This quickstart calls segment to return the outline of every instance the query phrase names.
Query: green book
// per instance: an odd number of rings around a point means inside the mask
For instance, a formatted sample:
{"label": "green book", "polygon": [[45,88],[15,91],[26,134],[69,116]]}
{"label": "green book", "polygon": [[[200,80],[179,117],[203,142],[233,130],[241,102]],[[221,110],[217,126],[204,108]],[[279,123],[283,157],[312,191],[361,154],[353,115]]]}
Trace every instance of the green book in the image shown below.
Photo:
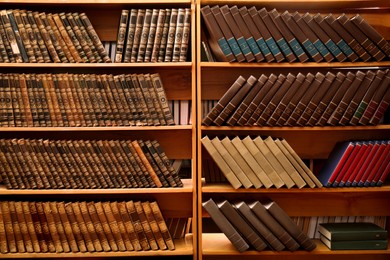
{"label": "green book", "polygon": [[385,240],[355,240],[335,241],[331,241],[322,235],[321,234],[320,239],[329,249],[334,250],[380,250],[387,249],[388,247],[388,242],[385,238]]}
{"label": "green book", "polygon": [[364,240],[387,240],[387,230],[384,229],[375,224],[372,223],[362,222],[359,223],[322,223],[318,225],[318,230],[322,236],[333,242],[336,241]]}

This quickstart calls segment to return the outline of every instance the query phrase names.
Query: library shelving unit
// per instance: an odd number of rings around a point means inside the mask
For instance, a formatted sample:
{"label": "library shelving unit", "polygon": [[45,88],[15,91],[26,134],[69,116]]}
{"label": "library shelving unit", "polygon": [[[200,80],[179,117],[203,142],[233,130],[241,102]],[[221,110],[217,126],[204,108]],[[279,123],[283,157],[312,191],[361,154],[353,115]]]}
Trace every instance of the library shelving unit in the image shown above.
{"label": "library shelving unit", "polygon": [[[197,58],[197,76],[198,130],[197,134],[198,158],[198,223],[199,259],[349,259],[388,259],[390,255],[390,249],[384,250],[330,250],[319,241],[315,241],[318,247],[310,252],[300,250],[292,252],[288,251],[275,252],[267,249],[259,253],[253,249],[241,253],[237,251],[224,234],[215,227],[210,227],[209,215],[202,207],[201,203],[211,198],[215,199],[240,200],[260,200],[266,198],[276,201],[291,217],[301,216],[387,216],[387,230],[390,231],[389,221],[390,211],[390,188],[387,184],[381,187],[359,188],[288,188],[233,189],[229,184],[205,182],[202,173],[202,164],[210,157],[206,150],[202,147],[201,138],[207,135],[210,139],[214,137],[237,136],[269,136],[283,138],[288,142],[301,158],[310,162],[311,168],[316,160],[326,160],[336,142],[350,139],[361,140],[390,138],[390,126],[385,124],[374,126],[275,127],[245,126],[202,126],[202,102],[209,100],[219,100],[239,75],[247,78],[251,75],[258,77],[262,74],[295,73],[320,72],[363,69],[368,68],[390,68],[390,61],[374,62],[322,62],[318,63],[310,62],[301,63],[297,62],[290,63],[286,62],[275,63],[259,62],[243,63],[214,62],[202,61],[199,50]],[[360,14],[384,36],[386,40],[390,40],[390,6],[388,1],[362,1],[354,0],[344,1],[328,0],[306,1],[295,0],[291,1],[283,0],[247,1],[202,0],[197,3],[197,49],[201,50],[202,30],[206,30],[200,10],[203,6],[226,5],[231,6],[235,5],[251,7],[256,6],[258,10],[264,7],[268,10],[275,8],[280,12],[287,10],[292,11],[327,14]]]}
{"label": "library shelving unit", "polygon": [[[157,140],[169,159],[182,159],[191,160],[191,173],[188,179],[182,179],[184,186],[177,188],[149,188],[105,189],[26,190],[8,190],[4,187],[0,187],[0,200],[36,200],[47,201],[54,200],[61,201],[90,200],[101,201],[105,200],[114,201],[139,200],[157,201],[164,218],[184,218],[194,220],[196,216],[196,180],[195,176],[196,156],[196,124],[160,126],[100,127],[0,127],[0,138],[20,138],[84,140],[98,139],[107,140]],[[85,12],[102,42],[116,42],[121,10],[135,8],[191,8],[191,30],[187,60],[186,62],[133,63],[0,63],[0,69],[2,73],[91,73],[96,74],[159,73],[165,89],[168,100],[195,100],[195,18],[195,4],[190,0],[148,0],[144,1],[126,0],[101,1],[85,0],[45,1],[41,0],[13,1],[0,1],[0,9],[23,9],[49,13],[72,12]],[[129,257],[147,259],[156,257],[192,259],[197,259],[197,249],[196,229],[196,221],[192,221],[192,226],[189,232],[181,239],[174,239],[175,250],[156,250],[116,252],[71,253],[9,253],[0,255],[1,258],[94,258]],[[195,112],[195,102],[192,102],[191,112]]]}

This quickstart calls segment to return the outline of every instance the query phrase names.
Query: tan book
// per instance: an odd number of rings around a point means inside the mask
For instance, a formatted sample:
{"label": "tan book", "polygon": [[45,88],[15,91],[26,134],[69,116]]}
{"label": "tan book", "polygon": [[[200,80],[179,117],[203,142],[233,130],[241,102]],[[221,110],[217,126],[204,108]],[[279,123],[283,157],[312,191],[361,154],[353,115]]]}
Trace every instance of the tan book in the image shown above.
{"label": "tan book", "polygon": [[112,232],[112,234],[118,247],[119,251],[126,251],[126,248],[120,232],[119,226],[115,218],[110,205],[110,202],[103,202],[102,204],[104,211],[104,213],[106,217]]}
{"label": "tan book", "polygon": [[121,217],[127,233],[133,247],[135,251],[139,251],[142,250],[141,244],[140,243],[135,232],[135,228],[128,212],[126,208],[126,203],[122,201],[117,204],[119,211],[119,213]]}
{"label": "tan book", "polygon": [[[89,202],[88,205],[91,209],[91,210],[95,209],[95,212],[96,216],[99,220],[103,229],[104,234],[106,242],[108,242],[108,248],[109,248],[113,251],[117,251],[119,250],[113,235],[110,226],[109,222],[104,212],[104,208],[103,207],[102,202]],[[107,243],[106,245],[106,249],[107,247]]]}
{"label": "tan book", "polygon": [[51,210],[50,203],[48,202],[42,202],[42,204],[41,204],[45,214],[50,234],[53,240],[54,245],[57,253],[66,252],[70,252],[70,249],[66,244],[64,249],[64,243],[61,242],[63,242],[62,238],[63,234],[64,236],[63,229],[59,228],[58,230],[56,221],[57,217],[53,211]]}
{"label": "tan book", "polygon": [[80,212],[82,216],[88,232],[90,236],[92,244],[93,244],[96,251],[99,252],[103,251],[103,248],[100,241],[95,228],[94,224],[88,211],[87,203],[84,201],[80,201],[82,202],[74,202],[78,205],[75,206],[80,208]]}
{"label": "tan book", "polygon": [[[65,204],[65,207],[69,216],[73,216],[69,213],[73,213],[74,217],[77,222],[74,223],[77,225],[72,225],[72,227],[76,235],[77,235],[76,238],[80,247],[80,243],[81,244],[86,247],[86,251],[90,252],[94,252],[96,251],[94,245],[92,241],[92,238],[88,230],[86,223],[86,221],[84,221],[83,215],[79,206],[79,202],[71,202]],[[77,231],[77,227],[79,228],[81,237]],[[83,238],[82,240],[80,239]]]}
{"label": "tan book", "polygon": [[250,136],[248,136],[241,140],[248,150],[256,160],[261,166],[265,172],[266,174],[270,179],[275,187],[278,188],[282,187],[284,184],[283,180],[281,178],[267,159],[260,149],[256,146],[254,142]]}
{"label": "tan book", "polygon": [[[48,54],[53,62],[57,63],[62,62],[64,61],[60,59],[63,58],[64,53],[61,53],[61,58],[59,55],[56,48],[58,48],[58,43],[57,41],[53,42],[53,37],[52,33],[54,33],[50,30],[50,25],[48,28],[46,22],[45,24],[43,19],[41,19],[40,14],[37,12],[31,12],[33,13],[28,13],[28,17],[30,21],[30,23],[35,23],[39,31],[42,38],[42,40],[47,49]],[[40,47],[42,52],[43,47]],[[46,60],[45,58],[45,62],[50,62]],[[41,43],[40,46],[42,45]]]}
{"label": "tan book", "polygon": [[124,46],[126,39],[126,31],[128,26],[129,14],[129,10],[123,9],[121,12],[121,14],[119,22],[119,26],[117,35],[116,46],[115,58],[114,62],[118,63],[122,62],[123,58],[124,50]]}
{"label": "tan book", "polygon": [[273,184],[271,180],[267,175],[263,168],[262,167],[256,160],[245,146],[240,138],[238,136],[234,138],[233,137],[232,142],[233,144],[249,165],[256,174],[259,179],[265,188],[270,188]]}
{"label": "tan book", "polygon": [[55,206],[59,216],[61,222],[63,226],[64,232],[66,236],[69,246],[72,252],[78,252],[80,251],[74,235],[73,232],[70,220],[69,220],[65,207],[65,203],[63,202],[53,202],[52,201],[51,206],[53,210]]}
{"label": "tan book", "polygon": [[167,245],[165,243],[164,238],[163,238],[158,225],[154,217],[149,201],[144,201],[146,202],[141,202],[142,207],[148,222],[150,226],[155,238],[160,250],[164,250],[167,249]]}
{"label": "tan book", "polygon": [[[27,230],[31,240],[32,246],[32,252],[38,253],[42,251],[41,250],[38,238],[34,225],[34,221],[32,216],[32,212],[30,211],[29,202],[25,201],[21,201],[23,202],[20,202],[25,221],[27,226]],[[2,249],[0,245],[0,251],[3,253]],[[2,231],[0,230],[0,235],[1,233],[2,235]],[[1,229],[2,228],[0,224],[0,228]],[[3,241],[2,238],[0,241]],[[0,210],[1,212],[1,208],[0,206]]]}
{"label": "tan book", "polygon": [[236,189],[241,188],[242,184],[229,166],[215,147],[212,143],[208,136],[206,136],[201,139],[201,141],[204,147],[210,155],[211,157],[221,170],[224,175],[233,188]]}
{"label": "tan book", "polygon": [[127,251],[133,251],[134,249],[133,244],[132,246],[131,241],[126,229],[124,222],[120,214],[120,211],[118,206],[118,202],[114,201],[110,203],[112,213],[117,222],[120,233],[124,243],[125,247]]}
{"label": "tan book", "polygon": [[[46,62],[44,63],[52,62],[48,49],[46,46],[45,41],[36,22],[32,11],[27,10],[27,11],[21,14],[23,22],[27,31],[29,34],[30,40],[31,43],[36,57],[38,62]],[[30,32],[30,26],[31,28],[31,33],[28,32]]]}
{"label": "tan book", "polygon": [[[2,213],[5,236],[6,236],[6,244],[8,247],[8,252],[13,253],[19,252],[18,251],[16,237],[16,233],[14,232],[13,227],[11,215],[11,210],[9,206],[7,201],[0,201],[0,206]],[[2,248],[3,250],[6,248],[3,248],[5,246],[3,243],[5,242],[2,242]]]}
{"label": "tan book", "polygon": [[173,240],[165,222],[163,215],[156,201],[152,201],[154,202],[150,202],[150,205],[156,221],[160,229],[160,231],[162,235],[169,250],[174,250],[175,248],[175,246]]}
{"label": "tan book", "polygon": [[144,232],[143,227],[140,220],[135,208],[134,203],[133,201],[127,201],[126,203],[125,201],[127,212],[130,217],[133,224],[136,235],[141,246],[143,250],[150,250],[151,248],[149,244],[148,240]]}
{"label": "tan book", "polygon": [[155,185],[149,174],[146,169],[137,153],[130,140],[128,141],[122,141],[124,140],[120,141],[121,146],[130,162],[131,162],[134,168],[135,169],[140,181],[139,186],[142,187],[155,187]]}
{"label": "tan book", "polygon": [[306,184],[302,178],[294,167],[288,159],[280,149],[275,143],[275,142],[270,136],[263,140],[274,155],[282,165],[283,167],[290,176],[293,181],[294,181],[296,186],[300,188],[304,187]]}
{"label": "tan book", "polygon": [[51,39],[61,60],[66,63],[69,62],[75,62],[73,57],[61,34],[54,21],[51,13],[40,13],[40,17],[45,25],[46,29],[49,33],[51,37]]}
{"label": "tan book", "polygon": [[59,214],[57,207],[57,202],[45,202],[45,204],[49,204],[50,209],[52,213],[56,226],[61,242],[62,246],[63,246],[64,252],[71,252],[70,244],[69,244],[65,230],[63,225],[62,220]]}
{"label": "tan book", "polygon": [[230,153],[230,151],[223,145],[218,137],[214,137],[211,141],[217,151],[218,151],[229,167],[233,172],[236,176],[237,178],[245,188],[249,188],[253,185],[252,183],[246,174],[246,173],[240,166],[234,158]]}
{"label": "tan book", "polygon": [[88,202],[86,203],[87,205],[88,211],[96,231],[99,240],[103,249],[103,251],[107,252],[114,251],[118,251],[118,249],[119,248],[110,246],[111,243],[109,241],[109,236],[106,236],[106,233],[104,228],[103,227],[103,223],[101,220],[100,215],[105,213],[98,213],[98,207],[95,208],[94,202]]}
{"label": "tan book", "polygon": [[141,223],[145,234],[148,240],[150,246],[152,250],[158,250],[159,248],[157,244],[157,242],[153,234],[153,232],[151,228],[147,218],[144,212],[140,201],[137,201],[133,203]]}
{"label": "tan book", "polygon": [[22,221],[23,216],[18,216],[18,214],[24,215],[16,209],[16,201],[8,201],[8,205],[11,218],[14,235],[15,235],[16,245],[19,253],[31,252],[32,246],[31,242],[28,235],[27,230],[26,224],[24,220]]}
{"label": "tan book", "polygon": [[[34,229],[35,233],[37,237],[40,250],[40,252],[44,253],[49,251],[49,247],[52,245],[47,242],[44,232],[44,224],[46,223],[41,223],[40,217],[35,202],[28,202],[28,207],[30,211]],[[8,241],[12,241],[10,238]],[[55,250],[53,247],[53,251]]]}

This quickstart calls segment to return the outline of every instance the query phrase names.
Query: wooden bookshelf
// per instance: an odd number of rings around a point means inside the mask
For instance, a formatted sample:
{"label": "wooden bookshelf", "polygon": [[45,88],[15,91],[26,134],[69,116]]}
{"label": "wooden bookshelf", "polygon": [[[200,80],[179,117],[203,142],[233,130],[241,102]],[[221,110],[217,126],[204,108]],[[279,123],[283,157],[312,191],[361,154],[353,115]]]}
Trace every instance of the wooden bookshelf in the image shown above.
{"label": "wooden bookshelf", "polygon": [[[294,73],[352,71],[380,68],[386,69],[390,67],[389,61],[373,62],[290,62],[257,62],[206,62],[198,54],[197,65],[198,141],[198,199],[199,203],[198,218],[198,232],[200,259],[292,259],[389,259],[390,250],[329,250],[320,240],[315,240],[317,248],[310,252],[299,250],[293,252],[285,251],[278,252],[267,249],[260,252],[250,249],[240,254],[223,233],[215,233],[218,228],[210,228],[213,222],[200,203],[212,198],[216,200],[249,201],[268,199],[274,200],[291,216],[360,216],[387,216],[386,230],[390,230],[389,220],[390,212],[389,201],[390,197],[389,187],[386,183],[382,187],[308,188],[263,188],[235,189],[228,183],[208,183],[202,173],[202,164],[207,163],[211,158],[200,142],[203,136],[216,137],[224,137],[269,136],[283,138],[291,145],[301,158],[311,162],[327,159],[336,142],[350,140],[388,139],[390,135],[389,125],[365,126],[286,127],[250,126],[202,126],[203,101],[219,100],[231,85],[240,75],[247,79],[250,75],[257,77],[264,74]],[[263,1],[203,0],[197,3],[197,27],[199,28],[197,36],[197,48],[202,49],[202,31],[206,30],[200,10],[204,6],[220,5],[256,7],[260,9],[264,7],[268,10],[276,9],[281,12],[286,10],[304,13],[338,14],[343,13],[349,15],[360,14],[388,40],[390,40],[390,4],[386,1],[362,1],[358,0],[342,1],[325,0],[307,1],[267,0]]]}
{"label": "wooden bookshelf", "polygon": [[[71,140],[88,139],[127,140],[132,139],[157,140],[170,159],[182,159],[191,160],[190,173],[189,179],[183,179],[183,187],[178,188],[102,189],[27,190],[10,190],[0,186],[0,200],[56,200],[60,201],[69,200],[116,200],[120,201],[131,200],[141,200],[157,201],[164,218],[180,218],[195,219],[197,207],[196,202],[196,123],[186,125],[133,127],[0,127],[1,138],[18,138],[67,139]],[[16,1],[0,0],[0,9],[24,9],[34,11],[50,13],[71,12],[85,12],[102,42],[116,42],[120,17],[122,9],[141,8],[191,8],[191,23],[188,54],[186,62],[137,63],[0,63],[1,73],[66,73],[81,74],[85,73],[104,74],[159,73],[167,96],[167,100],[180,100],[193,101],[190,108],[195,122],[196,102],[195,31],[195,6],[193,0],[164,0],[160,1],[154,0],[139,1],[133,0],[82,0],[48,1],[36,0]],[[186,230],[187,234],[181,239],[175,239],[175,250],[160,250],[117,252],[72,253],[19,253],[1,254],[0,258],[73,258],[104,259],[122,257],[128,257],[149,259],[159,257],[193,259],[197,259],[197,221],[191,221],[191,228]]]}

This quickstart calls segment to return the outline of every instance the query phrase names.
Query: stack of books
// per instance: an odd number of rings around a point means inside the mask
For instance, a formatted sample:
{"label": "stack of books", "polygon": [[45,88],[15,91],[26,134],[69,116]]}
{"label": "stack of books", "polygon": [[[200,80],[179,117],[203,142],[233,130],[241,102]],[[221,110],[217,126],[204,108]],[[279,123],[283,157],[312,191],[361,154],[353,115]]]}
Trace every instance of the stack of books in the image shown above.
{"label": "stack of books", "polygon": [[31,201],[0,201],[0,253],[4,254],[11,253],[51,253],[102,252],[154,250],[174,250],[175,246],[157,202],[153,201],[127,201],[115,202],[99,201],[61,202],[53,201],[49,202]]}
{"label": "stack of books", "polygon": [[189,43],[191,23],[191,8],[168,8],[166,9],[140,9],[122,10],[119,26],[117,39],[116,43],[115,62],[183,62],[187,61],[188,43]]}
{"label": "stack of books", "polygon": [[319,224],[318,230],[320,234],[320,239],[326,246],[332,250],[376,250],[387,249],[388,247],[387,230],[380,227],[375,224],[371,223],[363,222],[358,223],[327,223]]}
{"label": "stack of books", "polygon": [[352,141],[340,142],[335,145],[323,167],[320,170],[317,176],[321,182],[326,187],[353,187],[357,186],[361,187],[380,186],[385,182],[387,177],[390,172],[390,140],[372,140],[370,141]]}
{"label": "stack of books", "polygon": [[41,63],[45,62],[66,63],[70,62],[82,63],[111,62],[111,61],[99,37],[89,19],[85,13],[49,13],[17,9],[13,10],[0,10],[0,32],[2,36],[0,40],[0,62],[16,62]]}
{"label": "stack of books", "polygon": [[155,125],[175,125],[174,121],[161,78],[158,73],[148,74],[122,74],[118,75],[106,74],[101,75],[97,74],[21,74],[12,73],[8,74],[0,74],[1,87],[0,98],[5,101],[0,110],[0,127],[21,127],[25,126],[48,127],[60,127],[64,126],[77,127],[104,126],[132,126]]}
{"label": "stack of books", "polygon": [[21,139],[0,139],[0,172],[3,183],[10,189],[83,189],[106,188],[137,188],[170,187],[182,187],[183,184],[172,164],[158,142],[154,140],[65,140]]}
{"label": "stack of books", "polygon": [[261,75],[258,79],[252,75],[247,78],[239,76],[203,119],[202,125],[233,125],[284,126],[315,126],[338,125],[376,125],[380,123],[390,103],[390,70],[369,70],[364,72],[360,70],[356,72],[339,72],[335,74],[331,72],[324,74],[319,72],[315,74],[309,73],[305,74],[299,73]]}
{"label": "stack of books", "polygon": [[233,138],[226,137],[221,140],[217,137],[210,139],[207,135],[200,140],[204,147],[221,170],[225,177],[235,190],[241,187],[248,188],[269,188],[273,187],[278,188],[285,187],[290,188],[294,187],[301,188],[307,186],[312,187],[322,187],[321,183],[309,168],[305,164],[287,142],[287,140],[269,137],[263,139],[259,136],[253,138],[249,136],[241,139],[237,136]]}
{"label": "stack of books", "polygon": [[352,17],[348,17],[344,14],[337,16],[330,14],[326,15],[294,12],[279,12],[275,9],[268,11],[264,7],[259,10],[254,7],[243,6],[239,8],[235,6],[230,7],[226,5],[221,7],[217,6],[205,6],[201,8],[201,13],[208,32],[209,44],[204,46],[209,46],[218,61],[259,62],[280,62],[284,61],[293,62],[304,62],[309,61],[322,62],[367,61],[371,60],[378,61],[390,58],[390,45],[363,17],[358,14]]}
{"label": "stack of books", "polygon": [[212,199],[202,203],[203,207],[208,213],[218,227],[227,237],[240,253],[252,248],[258,251],[262,251],[267,248],[277,251],[287,250],[294,251],[301,249],[311,251],[316,248],[316,244],[304,233],[298,227],[286,213],[277,203],[273,201],[262,203],[258,201],[251,202],[237,201],[232,203],[227,200],[216,202]]}

